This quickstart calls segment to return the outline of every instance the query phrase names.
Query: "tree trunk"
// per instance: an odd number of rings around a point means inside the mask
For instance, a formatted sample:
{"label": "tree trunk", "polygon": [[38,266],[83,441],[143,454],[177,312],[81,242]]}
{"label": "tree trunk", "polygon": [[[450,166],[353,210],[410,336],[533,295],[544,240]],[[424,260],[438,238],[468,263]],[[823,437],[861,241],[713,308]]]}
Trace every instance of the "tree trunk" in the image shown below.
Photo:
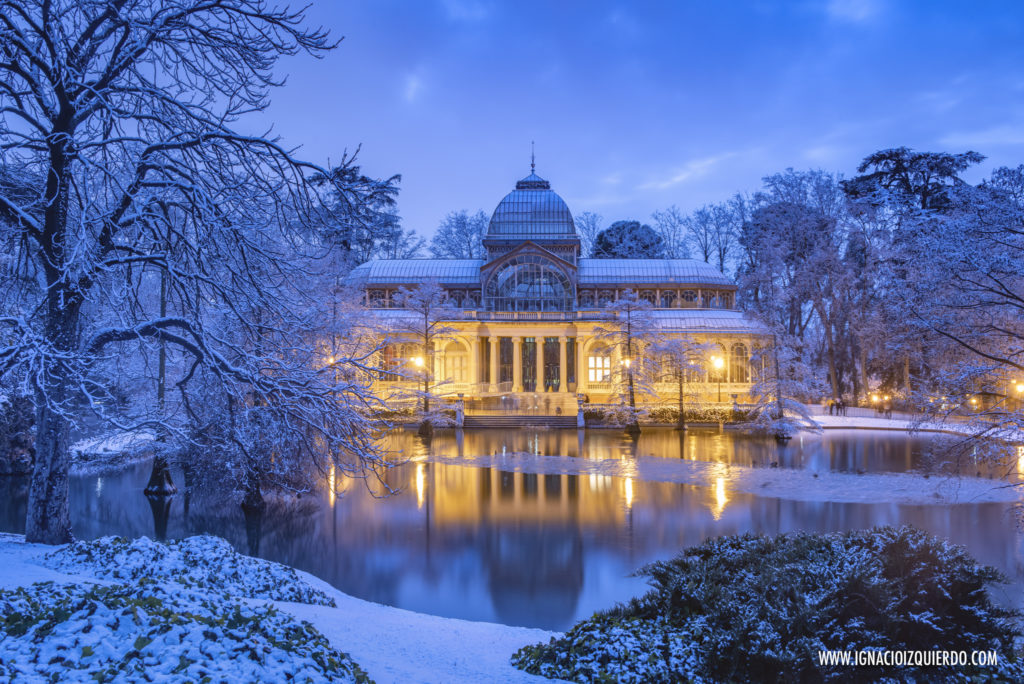
{"label": "tree trunk", "polygon": [[[69,511],[69,474],[70,460],[69,443],[70,421],[67,413],[72,410],[72,388],[68,387],[70,373],[59,360],[49,356],[44,361],[41,385],[36,387],[37,425],[36,453],[29,493],[26,523],[26,542],[53,544],[69,543],[72,539]],[[78,304],[62,306],[63,292],[57,288],[52,288],[47,296],[48,312],[44,331],[45,339],[55,351],[72,349],[78,326]]]}
{"label": "tree trunk", "polygon": [[171,476],[169,465],[165,456],[161,453],[157,453],[154,457],[150,478],[144,490],[144,494],[148,496],[170,496],[176,493],[176,489]]}
{"label": "tree trunk", "polygon": [[862,343],[860,351],[860,363],[861,383],[863,390],[866,403],[871,392],[868,380],[867,359],[867,352],[866,348]]}
{"label": "tree trunk", "polygon": [[684,384],[684,379],[681,370],[678,375],[678,387],[679,393],[678,397],[679,405],[679,413],[677,423],[677,430],[686,430],[685,411]]}
{"label": "tree trunk", "polygon": [[[61,401],[53,390],[37,392],[38,420],[35,461],[29,490],[25,537],[27,542],[49,544],[63,544],[72,541],[71,527],[69,513],[69,421],[64,415],[47,405],[47,399]],[[59,379],[54,385],[60,385]]]}
{"label": "tree trunk", "polygon": [[[57,136],[50,150],[50,171],[46,180],[44,226],[41,242],[45,255],[44,270],[47,288],[43,338],[49,353],[43,358],[41,378],[35,383],[35,397],[37,409],[37,429],[36,452],[29,493],[26,521],[26,542],[57,544],[70,542],[72,538],[69,510],[69,451],[70,413],[73,409],[73,374],[59,358],[64,355],[70,356],[77,347],[81,300],[81,294],[68,280],[65,250],[70,158],[65,146],[69,137]],[[61,126],[68,124],[67,116],[62,114]]]}

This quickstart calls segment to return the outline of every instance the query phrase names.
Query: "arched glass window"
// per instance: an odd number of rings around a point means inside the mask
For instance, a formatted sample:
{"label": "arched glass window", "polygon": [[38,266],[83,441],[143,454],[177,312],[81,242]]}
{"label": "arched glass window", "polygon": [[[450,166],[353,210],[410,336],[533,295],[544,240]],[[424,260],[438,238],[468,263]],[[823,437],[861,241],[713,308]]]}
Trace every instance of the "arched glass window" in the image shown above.
{"label": "arched glass window", "polygon": [[692,308],[696,307],[697,303],[697,295],[696,291],[692,290],[686,290],[682,292],[682,308]]}
{"label": "arched glass window", "polygon": [[730,363],[730,382],[746,383],[750,381],[749,366],[749,358],[748,351],[745,345],[741,343],[736,343],[731,346]]}
{"label": "arched glass window", "polygon": [[675,303],[675,292],[671,291],[665,291],[661,293],[660,308],[672,308]]}
{"label": "arched glass window", "polygon": [[594,297],[592,291],[585,291],[580,294],[580,308],[589,308],[594,306]]}
{"label": "arched glass window", "polygon": [[653,305],[655,304],[655,292],[650,290],[643,290],[640,294],[640,299],[649,303]]}
{"label": "arched glass window", "polygon": [[493,273],[486,286],[485,293],[487,308],[492,311],[566,311],[572,308],[573,297],[572,286],[566,275],[549,261],[538,255],[518,255],[502,265]]}
{"label": "arched glass window", "polygon": [[599,294],[598,305],[603,307],[613,301],[614,297],[614,292],[610,291],[601,291]]}

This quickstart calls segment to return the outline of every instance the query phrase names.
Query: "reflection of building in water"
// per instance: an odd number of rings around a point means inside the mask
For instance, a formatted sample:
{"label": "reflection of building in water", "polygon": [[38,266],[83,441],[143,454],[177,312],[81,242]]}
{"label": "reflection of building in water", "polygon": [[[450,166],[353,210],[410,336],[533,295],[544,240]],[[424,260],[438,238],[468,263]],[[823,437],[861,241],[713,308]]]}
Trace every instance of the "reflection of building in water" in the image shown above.
{"label": "reflection of building in water", "polygon": [[495,612],[502,623],[538,627],[554,630],[561,629],[574,618],[584,578],[582,537],[578,525],[539,523],[526,525],[501,523],[490,528],[486,538],[486,560],[489,587]]}

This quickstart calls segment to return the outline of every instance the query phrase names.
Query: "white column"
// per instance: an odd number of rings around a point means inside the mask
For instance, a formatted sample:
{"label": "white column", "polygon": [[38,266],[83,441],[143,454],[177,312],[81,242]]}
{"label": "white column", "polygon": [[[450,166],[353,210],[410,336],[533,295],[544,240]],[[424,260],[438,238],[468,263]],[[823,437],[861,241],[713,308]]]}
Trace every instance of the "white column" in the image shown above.
{"label": "white column", "polygon": [[512,337],[513,341],[513,383],[512,392],[523,392],[522,379],[522,337]]}
{"label": "white column", "polygon": [[584,341],[582,337],[577,330],[576,343],[577,384],[577,393],[584,393],[588,386],[587,365],[586,357],[583,353]]}
{"label": "white column", "polygon": [[497,392],[498,388],[498,380],[499,344],[499,337],[492,335],[489,337],[490,353],[489,363],[490,367],[490,374],[488,390],[491,392]]}
{"label": "white column", "polygon": [[479,375],[479,362],[480,350],[479,337],[476,336],[471,339],[470,344],[469,375],[468,382],[471,382],[471,393],[475,395],[478,391]]}

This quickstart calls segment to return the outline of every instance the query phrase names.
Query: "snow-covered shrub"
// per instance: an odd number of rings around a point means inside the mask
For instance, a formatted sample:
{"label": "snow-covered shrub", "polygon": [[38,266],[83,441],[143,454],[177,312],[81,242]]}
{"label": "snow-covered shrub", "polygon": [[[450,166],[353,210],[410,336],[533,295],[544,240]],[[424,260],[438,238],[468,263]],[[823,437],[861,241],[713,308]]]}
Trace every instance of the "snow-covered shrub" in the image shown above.
{"label": "snow-covered shrub", "polygon": [[0,677],[5,681],[224,681],[369,682],[368,675],[347,655],[336,650],[308,622],[302,622],[267,605],[254,607],[241,602],[212,597],[183,587],[168,588],[150,580],[142,580],[135,585],[63,585],[50,582],[0,592]]}
{"label": "snow-covered shrub", "polygon": [[[814,681],[855,676],[865,682],[887,677],[899,679],[1015,681],[1024,677],[1024,656],[1013,651],[1018,628],[1012,620],[1016,614],[992,605],[985,586],[1005,580],[995,569],[979,565],[964,550],[911,527],[887,527],[857,532],[814,535],[800,533],[770,537],[746,535],[717,538],[685,551],[673,560],[651,564],[640,571],[654,587],[648,594],[588,619],[552,642],[523,648],[513,656],[512,663],[528,672],[578,681],[620,680],[626,670],[638,681]],[[999,650],[998,667],[914,668],[828,668],[817,663],[820,650]]]}
{"label": "snow-covered shrub", "polygon": [[104,537],[96,540],[75,542],[48,554],[45,558],[46,566],[70,574],[87,574],[101,579],[132,583],[147,579],[163,582],[174,582],[187,587],[211,591],[226,596],[299,602],[309,604],[335,606],[334,600],[300,579],[294,569],[280,564],[239,554],[223,539],[204,535],[163,543],[143,537],[132,541],[121,537]]}

